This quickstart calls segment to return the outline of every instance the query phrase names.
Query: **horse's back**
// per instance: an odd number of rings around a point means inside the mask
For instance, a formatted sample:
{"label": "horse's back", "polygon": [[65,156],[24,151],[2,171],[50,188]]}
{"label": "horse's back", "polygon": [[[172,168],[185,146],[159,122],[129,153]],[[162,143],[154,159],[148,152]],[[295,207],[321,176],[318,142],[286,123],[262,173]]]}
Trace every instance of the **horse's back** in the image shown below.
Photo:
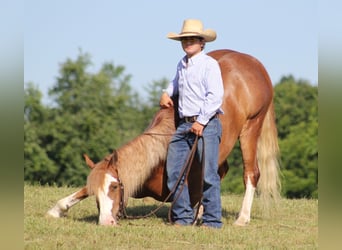
{"label": "horse's back", "polygon": [[257,59],[250,55],[231,50],[217,50],[211,52],[208,54],[218,61],[221,69],[222,79],[223,79],[225,95],[224,96],[224,102],[229,102],[230,100],[232,104],[236,103],[237,107],[236,108],[243,110],[244,113],[250,117],[255,115],[263,106],[268,106],[272,99],[273,91],[272,83],[267,72],[262,64]]}
{"label": "horse's back", "polygon": [[222,128],[222,139],[220,149],[220,162],[224,161],[239,137],[243,128],[249,120],[255,119],[261,117],[263,119],[273,98],[273,89],[271,81],[263,65],[255,58],[250,55],[231,50],[216,50],[207,54],[217,60],[220,66],[224,87],[224,97],[222,107],[225,114],[221,116]]}

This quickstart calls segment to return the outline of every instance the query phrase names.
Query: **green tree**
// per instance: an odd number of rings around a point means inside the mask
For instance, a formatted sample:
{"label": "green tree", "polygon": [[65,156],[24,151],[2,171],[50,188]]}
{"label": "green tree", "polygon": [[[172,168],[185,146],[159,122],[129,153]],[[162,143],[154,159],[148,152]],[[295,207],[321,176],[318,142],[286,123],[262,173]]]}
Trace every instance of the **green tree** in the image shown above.
{"label": "green tree", "polygon": [[286,138],[290,132],[290,128],[294,125],[300,122],[307,122],[310,118],[312,110],[312,107],[316,107],[317,111],[317,98],[318,94],[317,87],[313,86],[308,82],[302,80],[296,81],[292,75],[281,78],[279,83],[275,85],[274,92],[275,112],[277,116],[277,121],[278,135],[280,139]]}
{"label": "green tree", "polygon": [[48,156],[45,150],[42,146],[42,142],[41,138],[44,133],[41,128],[47,118],[48,114],[47,110],[41,103],[42,94],[32,83],[28,83],[25,89],[24,96],[24,159],[25,157],[24,166],[24,177],[26,181],[46,183],[51,180],[50,177],[56,174],[58,169],[54,163]]}
{"label": "green tree", "polygon": [[279,142],[281,153],[283,193],[287,197],[293,198],[308,197],[317,197],[318,195],[318,110],[318,90],[317,86],[313,86],[305,81],[297,81],[291,76],[281,78],[283,79],[275,86],[275,107],[277,119],[277,124],[279,136]]}
{"label": "green tree", "polygon": [[151,107],[159,107],[159,102],[162,91],[168,86],[169,80],[165,79],[167,78],[163,78],[161,79],[156,81],[152,81],[152,83],[148,84],[148,86],[144,89],[147,91],[148,97],[148,102],[147,104]]}
{"label": "green tree", "polygon": [[[89,73],[88,68],[91,63],[89,55],[81,53],[75,61],[69,59],[60,67],[60,75],[57,79],[55,86],[49,92],[50,97],[54,98],[54,106],[48,110],[49,116],[41,123],[37,122],[38,127],[32,132],[40,130],[38,144],[43,149],[46,155],[57,167],[57,171],[53,171],[46,175],[44,182],[50,183],[80,185],[84,184],[89,171],[84,163],[83,154],[87,153],[94,161],[98,161],[115,148],[139,134],[143,129],[140,125],[145,122],[140,107],[138,94],[132,92],[129,84],[130,76],[124,74],[124,66],[115,66],[110,63],[105,63],[97,73]],[[30,119],[37,119],[29,113]],[[31,168],[31,174],[36,171]],[[25,180],[32,180],[28,176]]]}
{"label": "green tree", "polygon": [[148,86],[144,88],[147,93],[148,98],[147,103],[143,104],[142,106],[145,123],[143,124],[142,124],[145,129],[149,124],[154,115],[160,108],[159,102],[161,94],[163,89],[165,89],[169,82],[166,78],[161,78],[163,79],[152,81],[152,82],[148,84]]}

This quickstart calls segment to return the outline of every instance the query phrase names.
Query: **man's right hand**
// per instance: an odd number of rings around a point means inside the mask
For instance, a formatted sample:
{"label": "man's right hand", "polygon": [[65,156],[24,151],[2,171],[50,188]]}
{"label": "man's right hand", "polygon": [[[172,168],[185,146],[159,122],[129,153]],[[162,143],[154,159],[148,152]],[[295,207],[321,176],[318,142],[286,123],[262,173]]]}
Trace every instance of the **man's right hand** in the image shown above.
{"label": "man's right hand", "polygon": [[161,96],[160,99],[160,107],[164,108],[168,108],[172,106],[173,106],[173,102],[172,100],[167,93],[164,92]]}

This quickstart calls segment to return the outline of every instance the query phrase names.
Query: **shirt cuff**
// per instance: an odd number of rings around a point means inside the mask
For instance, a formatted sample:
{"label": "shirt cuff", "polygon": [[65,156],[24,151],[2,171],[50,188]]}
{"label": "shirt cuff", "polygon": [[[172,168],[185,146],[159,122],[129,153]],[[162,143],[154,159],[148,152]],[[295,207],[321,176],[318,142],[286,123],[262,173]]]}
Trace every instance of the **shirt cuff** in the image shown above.
{"label": "shirt cuff", "polygon": [[172,92],[168,89],[162,89],[162,90],[163,93],[167,93],[171,98],[172,94],[173,93],[169,93]]}
{"label": "shirt cuff", "polygon": [[209,121],[210,120],[203,117],[204,116],[199,116],[196,121],[202,125],[204,125],[205,126]]}

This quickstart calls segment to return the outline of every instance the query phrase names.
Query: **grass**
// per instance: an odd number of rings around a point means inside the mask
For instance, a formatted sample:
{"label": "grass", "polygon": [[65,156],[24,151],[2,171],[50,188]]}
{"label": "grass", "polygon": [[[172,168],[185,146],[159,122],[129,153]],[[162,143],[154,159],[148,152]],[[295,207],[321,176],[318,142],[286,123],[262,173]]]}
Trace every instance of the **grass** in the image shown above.
{"label": "grass", "polygon": [[[130,220],[120,220],[120,227],[106,227],[97,225],[97,210],[94,197],[90,197],[71,208],[67,217],[59,219],[47,218],[45,214],[59,199],[74,192],[78,188],[56,187],[49,187],[24,185],[24,243],[25,249],[186,249],[318,249],[318,200],[310,200],[306,199],[296,200],[281,199],[279,208],[273,212],[272,218],[264,218],[259,199],[254,199],[251,222],[247,227],[237,227],[232,225],[239,210],[242,202],[242,196],[232,195],[222,195],[223,217],[224,226],[220,230],[197,227],[174,227],[167,222],[168,204],[161,209],[156,216],[144,219]],[[151,199],[140,200],[136,199],[130,199],[128,209],[130,215],[147,213],[158,204]]]}

